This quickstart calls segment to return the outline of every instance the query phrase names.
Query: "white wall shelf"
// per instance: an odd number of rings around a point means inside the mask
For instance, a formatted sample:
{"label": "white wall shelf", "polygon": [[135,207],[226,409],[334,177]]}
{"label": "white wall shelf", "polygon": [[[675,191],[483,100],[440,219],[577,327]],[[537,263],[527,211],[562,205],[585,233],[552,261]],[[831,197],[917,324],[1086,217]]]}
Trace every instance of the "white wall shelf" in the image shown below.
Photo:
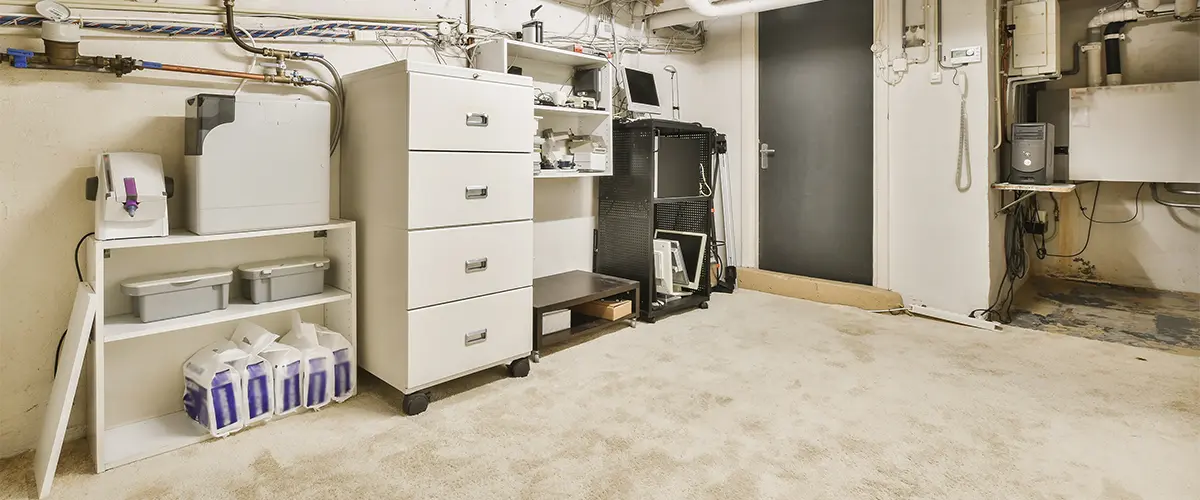
{"label": "white wall shelf", "polygon": [[1014,191],[1036,192],[1067,193],[1073,191],[1077,186],[1076,184],[1062,183],[1046,185],[1016,184],[1012,183],[996,183],[992,185],[992,189]]}
{"label": "white wall shelf", "polygon": [[[600,56],[580,53],[540,44],[509,40],[496,40],[489,44],[504,45],[508,53],[508,57],[548,62],[553,64],[571,66],[594,66],[607,64],[607,58]],[[487,44],[479,46],[480,50]]]}
{"label": "white wall shelf", "polygon": [[542,170],[534,174],[535,179],[566,178],[574,178],[599,177],[611,175],[607,172],[585,172],[565,170]]}
{"label": "white wall shelf", "polygon": [[258,231],[229,233],[208,235],[198,235],[182,229],[172,230],[169,236],[162,238],[141,238],[117,240],[97,241],[96,244],[103,249],[115,249],[188,244],[252,238],[260,238],[320,231],[346,229],[352,227],[354,222],[335,219],[326,224]]}
{"label": "white wall shelf", "polygon": [[[299,311],[306,321],[318,322],[346,336],[357,350],[357,302],[356,223],[337,219],[325,224],[282,229],[212,235],[199,235],[175,230],[168,237],[105,241],[88,238],[87,279],[96,291],[100,306],[89,347],[89,439],[97,473],[207,440],[211,436],[182,413],[182,364],[197,350],[216,340],[230,337],[239,320],[253,320],[279,335],[287,332],[287,311]],[[325,275],[324,293],[255,305],[241,298],[241,282],[236,278],[230,286],[230,303],[227,309],[144,324],[131,314],[132,301],[120,292],[120,282],[131,277],[162,272],[215,267],[232,269],[250,261],[324,254],[332,261]]]}
{"label": "white wall shelf", "polygon": [[[571,84],[577,71],[595,69],[599,70],[603,88],[600,93],[596,110],[580,109],[555,106],[535,105],[533,115],[538,118],[537,123],[538,130],[551,129],[557,131],[568,131],[576,135],[600,136],[608,150],[612,151],[613,125],[612,108],[613,86],[613,65],[603,56],[584,54],[543,45],[509,40],[495,40],[480,44],[476,49],[475,67],[482,70],[506,73],[513,67],[520,67],[523,75],[532,77],[536,91],[551,92],[566,90],[572,92]],[[612,157],[609,153],[606,163],[605,171],[596,173],[550,174],[544,173],[535,174],[536,178],[593,177],[612,175]],[[534,130],[531,122],[530,136],[532,142]]]}
{"label": "white wall shelf", "polygon": [[609,117],[610,113],[608,110],[603,110],[581,109],[566,107],[539,105],[534,105],[534,115],[540,117],[563,115],[561,116],[593,117],[601,119]]}
{"label": "white wall shelf", "polygon": [[350,300],[352,293],[327,285],[323,293],[279,301],[256,304],[233,298],[227,309],[196,315],[145,323],[131,314],[125,314],[105,318],[105,331],[104,342],[115,342],[150,335],[245,319],[303,308]]}

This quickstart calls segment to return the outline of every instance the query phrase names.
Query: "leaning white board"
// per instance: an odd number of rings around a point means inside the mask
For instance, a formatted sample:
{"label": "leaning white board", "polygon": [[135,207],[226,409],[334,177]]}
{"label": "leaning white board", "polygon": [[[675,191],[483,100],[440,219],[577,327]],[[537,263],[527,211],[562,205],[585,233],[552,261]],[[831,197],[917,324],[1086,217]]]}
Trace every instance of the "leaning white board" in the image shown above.
{"label": "leaning white board", "polygon": [[59,458],[74,398],[82,371],[85,351],[96,313],[96,296],[92,288],[87,283],[80,283],[78,287],[52,388],[34,461],[34,472],[40,499],[49,495]]}

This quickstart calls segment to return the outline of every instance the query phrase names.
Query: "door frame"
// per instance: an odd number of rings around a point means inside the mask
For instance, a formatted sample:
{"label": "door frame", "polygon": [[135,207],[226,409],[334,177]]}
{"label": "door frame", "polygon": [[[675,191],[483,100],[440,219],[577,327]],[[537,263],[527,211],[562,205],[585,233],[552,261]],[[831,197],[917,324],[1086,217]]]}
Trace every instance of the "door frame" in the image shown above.
{"label": "door frame", "polygon": [[[759,79],[758,14],[746,14],[741,17],[741,42],[742,104],[741,170],[741,228],[742,238],[740,255],[743,267],[759,267],[759,144]],[[890,285],[890,222],[888,209],[890,202],[888,156],[888,118],[889,88],[876,77],[873,81],[873,215],[872,283],[875,287],[888,289]]]}

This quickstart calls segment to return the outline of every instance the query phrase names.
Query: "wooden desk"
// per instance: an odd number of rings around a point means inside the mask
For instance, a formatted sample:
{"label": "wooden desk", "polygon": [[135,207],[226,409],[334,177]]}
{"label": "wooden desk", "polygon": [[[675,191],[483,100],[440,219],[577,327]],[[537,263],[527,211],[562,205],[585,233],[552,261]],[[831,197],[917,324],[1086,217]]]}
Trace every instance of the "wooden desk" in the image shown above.
{"label": "wooden desk", "polygon": [[[636,327],[636,319],[639,314],[639,282],[583,271],[571,271],[536,279],[533,283],[533,359],[536,363],[540,358],[540,350],[545,347],[566,341],[575,336],[584,335],[618,322],[627,322],[632,327]],[[572,313],[572,328],[546,335],[542,334],[542,320],[544,314],[568,309],[578,305],[606,298],[618,298],[632,300],[633,308],[631,314],[614,320],[594,318]]]}

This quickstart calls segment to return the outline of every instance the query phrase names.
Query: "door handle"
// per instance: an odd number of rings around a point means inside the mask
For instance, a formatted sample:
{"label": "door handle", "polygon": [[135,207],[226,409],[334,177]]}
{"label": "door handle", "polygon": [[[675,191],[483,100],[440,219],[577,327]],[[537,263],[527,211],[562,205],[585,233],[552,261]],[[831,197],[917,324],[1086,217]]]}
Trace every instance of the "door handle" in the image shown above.
{"label": "door handle", "polygon": [[489,118],[487,113],[468,113],[466,116],[466,125],[476,127],[487,127],[489,124]]}
{"label": "door handle", "polygon": [[469,346],[481,343],[487,341],[487,329],[483,329],[468,333],[464,337],[464,342],[465,346]]}
{"label": "door handle", "polygon": [[481,186],[467,186],[465,192],[465,199],[483,199],[488,197],[488,186],[485,185]]}
{"label": "door handle", "polygon": [[488,258],[479,258],[475,259],[469,260],[465,262],[465,272],[470,273],[474,272],[483,271],[487,269],[488,263]]}
{"label": "door handle", "polygon": [[768,143],[761,143],[759,152],[760,156],[760,169],[765,170],[769,168],[769,159],[775,155],[776,151],[775,149],[770,149]]}

